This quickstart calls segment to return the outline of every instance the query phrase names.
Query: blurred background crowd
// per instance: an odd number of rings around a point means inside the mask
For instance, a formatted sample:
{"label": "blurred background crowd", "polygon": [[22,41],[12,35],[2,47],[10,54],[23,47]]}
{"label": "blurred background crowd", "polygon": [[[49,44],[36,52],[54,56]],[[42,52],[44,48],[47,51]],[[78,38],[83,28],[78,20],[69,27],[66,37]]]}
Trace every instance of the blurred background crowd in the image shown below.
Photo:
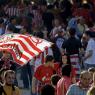
{"label": "blurred background crowd", "polygon": [[[11,77],[13,73],[16,77],[14,78],[14,84],[19,87],[22,88],[27,89],[31,89],[31,94],[37,94],[46,95],[50,94],[55,95],[95,95],[93,94],[89,94],[95,92],[95,73],[94,75],[95,69],[95,0],[47,0],[49,1],[41,0],[0,0],[0,35],[6,35],[12,33],[17,33],[27,35],[31,35],[44,39],[53,43],[45,60],[45,62],[43,65],[42,58],[38,57],[38,59],[29,61],[26,65],[22,66],[22,67],[18,65],[12,59],[11,55],[7,52],[5,51],[1,52],[0,68],[1,72],[0,75],[4,78],[6,83],[12,84],[11,82],[7,80],[8,75],[9,76]],[[17,93],[11,95],[20,95],[18,90],[17,88]],[[2,73],[2,72],[6,71],[3,77]],[[21,86],[20,82],[21,80],[23,85]],[[13,71],[7,71],[4,69],[11,70]],[[1,77],[1,84],[3,82]],[[19,76],[19,82],[18,79],[18,75]],[[14,91],[14,86],[13,88],[12,88]],[[12,94],[8,94],[6,95],[10,95]],[[38,89],[41,88],[43,89]]]}

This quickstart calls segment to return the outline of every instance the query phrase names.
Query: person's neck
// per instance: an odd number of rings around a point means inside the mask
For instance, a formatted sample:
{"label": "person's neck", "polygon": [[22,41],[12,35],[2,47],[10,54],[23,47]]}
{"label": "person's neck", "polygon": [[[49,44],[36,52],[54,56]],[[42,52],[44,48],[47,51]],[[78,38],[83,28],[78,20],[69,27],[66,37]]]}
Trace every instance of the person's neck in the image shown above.
{"label": "person's neck", "polygon": [[45,63],[44,66],[47,67],[49,66],[49,63]]}

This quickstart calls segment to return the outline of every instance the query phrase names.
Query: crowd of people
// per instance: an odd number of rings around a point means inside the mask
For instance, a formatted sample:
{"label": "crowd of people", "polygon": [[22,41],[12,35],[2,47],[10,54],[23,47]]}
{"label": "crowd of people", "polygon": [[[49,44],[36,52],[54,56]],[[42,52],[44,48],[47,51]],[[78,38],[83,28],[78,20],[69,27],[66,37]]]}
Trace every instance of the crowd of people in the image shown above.
{"label": "crowd of people", "polygon": [[[23,84],[25,89],[31,89],[31,95],[85,95],[95,95],[95,1],[93,0],[56,0],[50,4],[48,3],[44,0],[37,0],[40,2],[35,2],[31,1],[29,2],[25,2],[21,0],[11,0],[11,2],[0,4],[0,35],[6,35],[12,33],[17,33],[27,35],[32,35],[37,37],[42,38],[53,43],[51,47],[50,48],[51,51],[46,55],[44,63],[41,63],[37,60],[32,60],[30,61],[25,65],[21,67],[13,60],[11,54],[7,51],[2,51],[2,56],[0,59],[0,95],[21,95],[20,89],[18,84],[17,75],[17,71],[20,70],[21,78],[22,81],[23,79]],[[35,63],[38,62],[37,64]]]}

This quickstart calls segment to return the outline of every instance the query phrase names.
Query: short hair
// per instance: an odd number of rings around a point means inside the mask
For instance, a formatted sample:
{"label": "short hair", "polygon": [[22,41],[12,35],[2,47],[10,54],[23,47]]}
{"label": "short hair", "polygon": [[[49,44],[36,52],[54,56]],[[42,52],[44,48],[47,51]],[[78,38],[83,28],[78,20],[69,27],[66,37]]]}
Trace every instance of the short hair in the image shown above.
{"label": "short hair", "polygon": [[67,64],[64,64],[62,67],[62,76],[66,76],[70,77],[71,71],[71,65]]}
{"label": "short hair", "polygon": [[85,75],[91,74],[90,73],[90,72],[85,70],[81,72],[80,77],[81,78]]}
{"label": "short hair", "polygon": [[10,22],[15,19],[17,20],[17,17],[15,16],[11,16],[9,20],[10,20]]}
{"label": "short hair", "polygon": [[1,17],[0,19],[0,24],[3,24],[4,22],[4,21]]}
{"label": "short hair", "polygon": [[70,36],[75,36],[76,31],[75,28],[70,28],[69,31]]}
{"label": "short hair", "polygon": [[58,81],[59,81],[61,77],[57,74],[55,74],[51,76],[51,81],[54,86],[56,86]]}
{"label": "short hair", "polygon": [[45,59],[45,61],[46,63],[51,61],[55,59],[54,58],[52,55],[47,55]]}
{"label": "short hair", "polygon": [[5,70],[4,77],[5,79],[10,72],[10,74],[14,74],[16,73],[12,70],[7,70],[6,72]]}
{"label": "short hair", "polygon": [[90,30],[86,31],[83,33],[86,34],[86,35],[91,37],[92,34]]}
{"label": "short hair", "polygon": [[89,72],[93,72],[94,74],[95,70],[95,67],[92,67],[88,69]]}
{"label": "short hair", "polygon": [[41,95],[55,95],[55,90],[53,86],[49,84],[48,84],[44,86],[43,86],[41,90]]}

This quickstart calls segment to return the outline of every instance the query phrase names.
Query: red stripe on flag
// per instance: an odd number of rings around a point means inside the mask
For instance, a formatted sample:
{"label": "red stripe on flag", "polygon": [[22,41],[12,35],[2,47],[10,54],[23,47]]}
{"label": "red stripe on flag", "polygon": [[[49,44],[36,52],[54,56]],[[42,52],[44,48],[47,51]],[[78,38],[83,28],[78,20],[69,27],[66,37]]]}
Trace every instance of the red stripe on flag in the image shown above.
{"label": "red stripe on flag", "polygon": [[29,53],[30,55],[35,56],[35,54],[27,48],[27,47],[21,40],[17,39],[14,39],[10,41],[15,41],[20,43],[24,50],[25,51]]}
{"label": "red stripe on flag", "polygon": [[34,45],[28,37],[22,36],[18,36],[26,40],[32,48],[36,50],[36,51],[40,53],[41,52],[43,52],[41,50]]}
{"label": "red stripe on flag", "polygon": [[17,58],[14,51],[11,49],[7,49],[7,51],[9,51],[12,55],[14,59],[15,62],[20,65],[24,65],[25,63],[24,64],[21,60],[20,62],[20,59],[17,59]]}

